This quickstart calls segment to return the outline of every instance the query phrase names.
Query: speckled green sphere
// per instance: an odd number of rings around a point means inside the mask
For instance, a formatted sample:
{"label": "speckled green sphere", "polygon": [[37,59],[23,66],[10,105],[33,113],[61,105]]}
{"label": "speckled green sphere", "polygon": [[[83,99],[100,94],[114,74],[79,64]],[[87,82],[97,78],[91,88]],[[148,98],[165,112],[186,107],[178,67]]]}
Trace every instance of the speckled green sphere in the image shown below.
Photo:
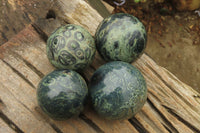
{"label": "speckled green sphere", "polygon": [[140,71],[136,68],[130,64],[124,62],[118,61],[113,61],[102,66],[95,72],[91,79],[89,87],[89,91],[92,101],[93,106],[99,115],[107,119],[115,119],[113,120],[120,119],[118,120],[124,119],[128,119],[134,116],[143,106],[146,101],[147,97],[147,89],[145,80]]}
{"label": "speckled green sphere", "polygon": [[61,69],[82,70],[86,67],[91,63],[94,57],[96,49],[94,40],[90,33],[86,30],[80,26],[72,24],[68,24],[59,28],[53,33],[51,35],[48,39],[47,42],[47,55],[49,60],[56,68]]}
{"label": "speckled green sphere", "polygon": [[88,89],[86,84],[84,80],[77,72],[70,70],[55,70],[44,77],[39,84],[37,90],[37,97],[38,103],[42,110],[49,116],[54,119],[58,120],[62,120],[66,119],[79,115],[80,112],[83,111],[84,107],[84,103],[88,94]]}
{"label": "speckled green sphere", "polygon": [[109,61],[119,61],[130,62],[128,63],[135,61],[143,52],[146,46],[147,38],[146,31],[144,25],[135,17],[131,15],[123,13],[120,13],[112,15],[110,17],[106,18],[101,22],[96,31],[95,37],[95,41],[97,49],[100,54],[104,60]]}

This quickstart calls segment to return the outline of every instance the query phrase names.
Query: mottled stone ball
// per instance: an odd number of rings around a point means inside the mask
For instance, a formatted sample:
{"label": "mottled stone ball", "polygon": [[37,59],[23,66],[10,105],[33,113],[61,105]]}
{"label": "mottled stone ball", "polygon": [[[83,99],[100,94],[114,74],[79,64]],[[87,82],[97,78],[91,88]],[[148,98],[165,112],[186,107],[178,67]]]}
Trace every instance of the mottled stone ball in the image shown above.
{"label": "mottled stone ball", "polygon": [[83,111],[85,102],[88,94],[88,89],[86,83],[82,77],[76,72],[71,70],[55,70],[44,77],[39,84],[37,90],[37,97],[38,103],[42,110],[49,116],[54,119],[58,120],[62,120],[66,119],[79,115],[80,112]]}
{"label": "mottled stone ball", "polygon": [[56,68],[61,69],[82,70],[86,67],[91,63],[94,57],[96,49],[94,39],[89,32],[80,26],[72,24],[68,24],[59,28],[53,33],[50,36],[47,41],[47,55],[49,60]]}
{"label": "mottled stone ball", "polygon": [[94,74],[91,79],[89,87],[89,91],[92,101],[93,106],[96,112],[101,116],[107,119],[121,120],[122,119],[128,119],[134,116],[143,106],[146,101],[147,97],[147,89],[145,80],[143,76],[139,70],[130,64],[120,61],[114,61],[106,64],[100,67]]}
{"label": "mottled stone ball", "polygon": [[143,24],[135,17],[131,15],[123,13],[120,13],[112,15],[110,17],[106,18],[101,22],[96,31],[95,37],[95,41],[97,49],[103,59],[107,61],[119,61],[130,62],[128,63],[135,61],[143,52],[146,46],[147,38],[147,36],[145,28]]}

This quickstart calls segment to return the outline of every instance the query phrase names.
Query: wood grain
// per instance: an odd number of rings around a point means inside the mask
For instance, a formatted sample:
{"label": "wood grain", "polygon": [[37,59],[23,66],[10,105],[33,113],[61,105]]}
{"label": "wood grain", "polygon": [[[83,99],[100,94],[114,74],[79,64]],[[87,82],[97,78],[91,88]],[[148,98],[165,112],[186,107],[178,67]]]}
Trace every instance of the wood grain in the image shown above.
{"label": "wood grain", "polygon": [[[35,127],[33,127],[34,132],[57,132],[57,128],[64,133],[69,131],[73,133],[80,132],[92,132],[90,133],[97,132],[93,128],[83,121],[78,118],[62,122],[51,120],[46,116],[43,113],[37,104],[36,97],[36,87],[41,79],[41,75],[45,75],[54,69],[48,61],[45,55],[45,43],[40,37],[31,25],[28,28],[19,33],[16,37],[12,39],[1,47],[1,51],[4,51],[4,57],[0,62],[0,64],[4,67],[0,70],[2,71],[0,78],[2,80],[0,83],[5,86],[1,87],[0,88],[3,89],[9,90],[9,92],[4,91],[5,94],[11,92],[15,99],[7,99],[11,101],[6,101],[3,101],[7,98],[0,96],[2,100],[6,107],[10,104],[16,104],[12,108],[8,107],[9,110],[17,110],[22,112],[12,111],[8,113],[6,109],[2,109],[3,113],[9,117],[23,132],[27,132],[29,127],[26,128],[26,124],[30,126],[32,125],[28,121],[28,120],[32,119],[34,123]],[[29,118],[26,122],[19,118],[15,120],[16,116],[20,117],[21,115]],[[43,131],[42,128],[38,127],[37,124],[45,128],[45,124],[48,127]],[[33,78],[26,78],[27,77],[35,76],[38,78],[34,81]],[[21,69],[29,70],[25,72],[24,71],[20,72]],[[16,101],[17,98],[18,104],[13,102],[12,101]],[[15,60],[10,60],[11,57],[16,59]],[[31,43],[26,43],[28,39]],[[39,63],[44,61],[44,64]],[[18,37],[21,37],[18,41]],[[7,97],[10,97],[10,93]],[[15,63],[12,61],[16,61]],[[17,67],[20,66],[21,68]]]}
{"label": "wood grain", "polygon": [[81,25],[87,29],[88,31],[94,35],[95,33],[95,31],[99,23],[102,19],[102,17],[98,14],[96,10],[95,10],[84,1],[82,0],[72,0],[74,1],[66,0],[56,0],[53,9],[58,17],[60,19],[68,23],[71,23]]}
{"label": "wood grain", "polygon": [[5,122],[4,120],[0,119],[0,132],[3,133],[15,133],[15,131],[8,126]]}
{"label": "wood grain", "polygon": [[0,5],[0,45],[1,45],[9,40],[13,36],[19,32],[24,28],[31,23],[32,23],[38,19],[39,18],[46,18],[47,16],[48,11],[51,9],[53,2],[52,0],[33,0],[29,1],[25,0],[1,0]]}
{"label": "wood grain", "polygon": [[[36,91],[37,85],[43,76],[55,69],[49,62],[46,56],[46,38],[50,35],[53,30],[66,22],[75,23],[81,25],[86,28],[94,35],[95,30],[99,23],[103,18],[85,2],[81,0],[75,0],[73,1],[60,1],[56,1],[58,5],[55,8],[61,7],[59,11],[55,10],[59,18],[54,20],[40,20],[29,26],[0,47],[0,80],[0,112],[9,119],[8,120],[15,124],[18,131],[27,132],[70,132],[74,133],[83,132],[87,133],[88,132],[119,132],[117,133],[126,132],[140,132],[163,133],[167,132],[194,133],[200,132],[200,94],[179,80],[171,73],[164,68],[156,64],[148,55],[144,54],[135,62],[131,64],[135,66],[143,73],[146,80],[148,88],[148,100],[140,112],[132,119],[121,121],[108,121],[98,116],[93,110],[89,103],[88,106],[83,113],[78,118],[74,118],[61,122],[52,120],[44,114],[37,105],[36,96]],[[106,62],[102,60],[97,52],[95,58],[91,66],[86,69],[83,74],[87,81],[89,80],[95,70]],[[76,15],[76,17],[73,16],[75,10],[79,10]],[[80,5],[85,8],[77,9]],[[45,24],[41,24],[40,22],[45,22]],[[86,21],[79,21],[80,20],[88,20]],[[85,14],[83,16],[81,11]]]}

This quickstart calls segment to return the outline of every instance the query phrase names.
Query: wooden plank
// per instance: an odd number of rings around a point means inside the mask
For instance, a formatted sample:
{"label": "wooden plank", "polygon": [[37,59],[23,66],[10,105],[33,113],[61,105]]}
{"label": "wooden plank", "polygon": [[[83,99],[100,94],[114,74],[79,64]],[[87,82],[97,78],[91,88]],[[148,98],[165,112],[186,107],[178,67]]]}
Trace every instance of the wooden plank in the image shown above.
{"label": "wooden plank", "polygon": [[66,22],[80,25],[84,26],[90,33],[94,35],[95,33],[95,31],[99,23],[102,19],[102,17],[98,14],[96,10],[95,10],[84,1],[82,0],[72,0],[74,1],[68,0],[55,0],[55,5],[54,3],[53,9],[58,17],[60,19]]}
{"label": "wooden plank", "polygon": [[[39,125],[43,125],[43,126],[49,122],[46,121],[50,121],[50,125],[51,125],[55,124],[61,131],[66,132],[70,130],[70,132],[74,132],[75,133],[80,131],[85,132],[89,132],[93,133],[97,131],[95,131],[88,125],[82,120],[78,119],[76,119],[76,122],[74,119],[63,122],[59,122],[51,120],[44,115],[40,109],[38,109],[36,101],[35,91],[36,90],[28,86],[28,84],[24,83],[23,79],[20,80],[19,77],[17,79],[16,75],[18,75],[8,71],[12,71],[13,70],[1,62],[0,64],[4,67],[3,71],[2,76],[4,76],[9,73],[12,78],[7,79],[2,77],[0,77],[0,79],[5,79],[1,82],[0,82],[2,85],[6,85],[6,87],[0,87],[4,90],[0,90],[7,94],[9,92],[4,91],[5,89],[8,90],[14,94],[11,95],[14,95],[17,99],[18,102],[22,104],[21,106],[14,103],[10,101],[9,100],[7,104],[5,101],[5,97],[0,97],[7,107],[9,103],[12,103],[16,105],[11,107],[14,107],[12,108],[8,107],[7,109],[11,110],[15,109],[20,110],[19,108],[23,108],[24,105],[26,111],[23,111],[23,115],[24,115],[31,118],[35,122],[37,122],[36,118],[43,121],[45,123],[38,122]],[[12,115],[16,115],[18,116],[20,112],[12,112],[12,114],[7,114],[7,110],[6,109],[4,113],[10,117],[11,117],[12,120],[15,120],[15,117],[12,117]],[[29,90],[27,89],[31,89],[35,92],[33,92],[29,94],[25,94],[26,90]],[[19,119],[19,121],[16,121],[14,122],[18,124],[18,122],[26,123],[29,125],[28,121],[21,121],[20,117]],[[35,116],[30,117],[27,111],[29,111]],[[26,125],[22,125],[22,129],[26,128]],[[18,94],[21,92],[25,92],[20,95]],[[9,95],[7,95],[7,97],[12,97]],[[18,88],[18,86],[20,87],[24,87],[22,88]],[[14,84],[16,83],[20,85],[18,85]],[[35,129],[39,129],[41,128],[37,128]],[[14,81],[11,80],[14,79]],[[48,126],[47,130],[49,128]],[[10,88],[5,88],[8,87]]]}
{"label": "wooden plank", "polygon": [[[45,53],[46,52],[45,48],[44,42],[42,41],[38,41],[39,39],[38,40],[39,36],[34,34],[36,33],[35,32],[31,26],[29,27],[12,39],[7,43],[8,47],[12,45],[13,47],[13,42],[15,46],[18,46],[12,48],[11,51],[18,54],[25,60],[31,64],[41,72],[41,73],[46,74],[54,69],[54,68],[50,67],[52,68],[42,67],[45,66],[51,66],[49,63]],[[112,123],[111,125],[115,128],[119,128],[123,129],[124,128],[124,124],[118,123]],[[109,130],[109,127],[107,125],[105,129],[105,127],[101,126],[101,130],[105,131]],[[129,125],[127,129],[126,128],[126,132],[128,128],[130,132],[131,131],[133,130],[133,126],[129,124]],[[27,40],[31,40],[30,43],[27,44]],[[33,38],[37,36],[38,38],[36,39]],[[99,120],[99,118],[98,118],[96,122],[100,121]],[[18,40],[14,38],[16,38],[21,38]],[[7,47],[5,44],[3,47]],[[40,62],[45,63],[41,65],[42,64]],[[98,125],[99,125],[99,123],[95,123]],[[36,40],[36,42],[32,41],[35,40]],[[40,55],[38,58],[37,55]],[[6,57],[5,54],[4,57]],[[45,65],[48,64],[50,65]],[[19,46],[20,44],[20,48]],[[95,118],[94,116],[93,118]],[[87,114],[86,115],[87,117]]]}
{"label": "wooden plank", "polygon": [[[4,79],[0,82],[1,83],[7,87],[6,89],[10,90],[13,94],[18,100],[18,101],[22,102],[25,107],[33,113],[34,117],[41,120],[46,123],[49,123],[46,121],[50,121],[49,125],[55,125],[57,129],[58,127],[62,132],[66,132],[70,130],[70,132],[74,133],[79,132],[88,132],[92,133],[96,132],[94,129],[82,120],[78,118],[77,119],[76,121],[73,119],[67,121],[61,122],[51,120],[43,114],[41,110],[37,107],[35,87],[36,87],[41,79],[39,75],[38,74],[34,72],[33,67],[37,66],[35,69],[40,72],[40,68],[41,68],[41,72],[42,74],[46,74],[54,69],[51,65],[46,63],[42,67],[39,63],[40,62],[48,62],[48,59],[44,56],[45,51],[41,49],[45,48],[45,42],[43,42],[40,38],[38,34],[34,31],[31,25],[28,29],[32,29],[32,31],[36,34],[34,39],[34,35],[30,33],[32,32],[27,32],[27,29],[18,34],[16,37],[23,36],[20,34],[25,34],[24,32],[28,33],[29,35],[31,34],[32,41],[33,42],[26,45],[25,43],[29,38],[24,37],[25,41],[21,37],[21,42],[16,40],[16,38],[11,39],[11,40],[1,47],[1,51],[5,51],[2,60],[3,60],[1,65],[6,65],[0,70],[4,73],[1,73],[0,79]],[[24,62],[28,62],[27,60],[31,58],[30,62],[31,61],[37,61],[31,59],[37,59],[36,58],[32,58],[35,53],[40,53],[39,55],[45,57],[45,59],[43,58],[39,58],[38,63],[32,65],[30,63],[28,64],[32,66],[31,67],[26,65],[28,63],[24,63]],[[25,81],[23,77],[21,76],[25,77],[33,76],[36,75],[38,79],[36,80],[26,79]],[[31,47],[34,40],[38,47]],[[43,47],[39,46],[38,39],[42,42]],[[46,70],[44,69],[46,65],[50,65],[49,69]],[[24,72],[18,71],[22,69],[29,70],[29,71]],[[12,76],[13,80],[11,79],[7,76],[5,75],[9,75]],[[27,53],[26,48],[32,49]],[[20,64],[21,68],[16,67]],[[12,41],[16,42],[15,43],[14,46]],[[18,124],[18,121],[14,122]],[[35,86],[31,86],[30,83],[33,85]],[[34,52],[29,52],[31,51],[36,51]],[[13,115],[18,115],[14,113]],[[11,59],[11,57],[13,58],[15,59]],[[10,119],[14,119],[13,117]],[[26,127],[22,127],[20,128],[24,128]],[[9,49],[5,49],[8,48],[9,46]],[[23,56],[24,58],[20,57]],[[26,36],[29,37],[31,36]],[[32,54],[27,54],[30,53]]]}
{"label": "wooden plank", "polygon": [[[158,109],[160,108],[162,113],[164,109],[165,110],[171,114],[168,116],[173,116],[178,120],[171,120],[171,118],[168,118],[170,122],[174,124],[175,127],[180,127],[182,122],[186,127],[188,127],[195,131],[200,131],[200,105],[195,96],[199,96],[199,93],[195,91],[190,87],[186,85],[175,77],[175,76],[168,71],[166,69],[159,66],[151,59],[146,55],[143,55],[140,60],[139,60],[135,63],[134,64],[142,71],[143,71],[145,76],[148,81],[147,83],[152,87],[149,92],[151,93],[151,89],[152,90],[157,93],[153,93],[152,99],[153,101],[153,97],[158,103],[154,106],[158,106],[160,102]],[[180,121],[180,125],[176,123],[179,123],[176,121]],[[184,128],[180,130],[184,132]],[[154,98],[156,95],[157,99]]]}
{"label": "wooden plank", "polygon": [[[34,117],[31,111],[26,109],[22,103],[21,102],[23,101],[18,100],[7,87],[2,84],[2,82],[1,81],[0,87],[0,91],[1,91],[0,95],[0,99],[2,100],[6,107],[1,110],[3,114],[4,114],[13,122],[18,126],[21,131],[26,132],[36,132],[40,130],[42,132],[49,132],[53,133],[55,132],[47,123],[40,121]],[[1,60],[0,62],[1,66],[6,68],[9,69]],[[10,76],[10,79],[14,79],[14,77]],[[32,102],[28,103],[31,104],[31,103]],[[2,77],[1,78],[2,80]]]}
{"label": "wooden plank", "polygon": [[[47,56],[46,58],[46,53],[45,46],[46,48],[45,42],[41,40],[39,35],[36,33],[32,27],[33,26],[29,26],[19,34],[15,36],[16,38],[11,39],[8,43],[4,44],[1,48],[3,49],[7,49],[4,47],[9,47],[9,50],[12,52],[17,53],[20,57],[31,65],[33,66],[43,74],[47,74],[48,73],[54,69],[48,61]],[[131,131],[135,128],[127,121],[123,122],[110,122],[110,126],[103,124],[106,126],[102,126],[103,125],[99,124],[99,121],[101,121],[101,118],[95,116],[90,113],[85,113],[85,115],[89,118],[93,118],[92,122],[93,121],[97,126],[101,126],[99,127],[102,131],[108,132],[106,131],[110,131],[111,128],[109,127],[112,127],[116,129],[121,129],[120,131],[124,131],[122,129],[125,129],[125,131]],[[8,60],[7,57],[9,58],[10,57],[6,55],[6,51],[5,53],[4,51],[3,60]],[[31,43],[27,43],[26,41],[29,40],[30,34],[31,36]],[[27,35],[24,33],[28,33],[29,35],[27,36],[22,38],[21,36]],[[33,81],[29,80],[32,84],[36,84]],[[19,72],[24,76],[25,76],[24,73]],[[18,40],[16,39],[20,37],[21,37],[20,40]],[[126,127],[128,128],[124,128],[124,125],[128,126]],[[92,74],[91,72],[89,76],[91,77]],[[15,42],[15,45],[12,44]],[[37,55],[40,55],[38,58]],[[42,63],[42,64],[40,63],[41,61]],[[14,66],[13,66],[11,67],[16,67]],[[104,123],[106,123],[105,120]],[[33,51],[35,52],[30,52]]]}
{"label": "wooden plank", "polygon": [[128,132],[138,133],[138,132],[131,123],[127,120],[121,120],[123,121],[116,120],[112,121],[114,120],[107,120],[99,116],[90,108],[91,109],[89,109],[85,111],[85,115],[95,123],[100,129],[106,133],[130,133]]}
{"label": "wooden plank", "polygon": [[13,52],[7,51],[6,51],[7,53],[3,55],[7,57],[3,59],[6,63],[14,69],[16,70],[14,71],[20,72],[24,80],[25,79],[32,87],[37,88],[37,86],[38,82],[42,79],[40,77],[43,75],[39,74],[38,74],[33,71],[31,66],[25,61],[18,56],[19,55]]}
{"label": "wooden plank", "polygon": [[135,118],[144,128],[147,132],[153,133],[153,132],[157,133],[159,132],[166,133],[168,132],[162,124],[155,115],[154,113],[155,113],[151,108],[148,102],[144,105],[144,106],[142,110],[139,112],[138,113],[135,117]]}
{"label": "wooden plank", "polygon": [[8,126],[1,118],[0,121],[0,132],[3,133],[15,133],[15,131]]}
{"label": "wooden plank", "polygon": [[[183,100],[179,100],[180,103],[175,103],[178,99],[175,93],[171,92],[170,88],[156,75],[154,73],[149,67],[150,63],[153,63],[152,67],[158,66],[155,62],[146,55],[144,54],[143,56],[134,63],[132,64],[134,65],[140,69],[143,73],[147,81],[148,86],[148,90],[153,90],[157,89],[161,90],[157,92],[161,92],[158,94],[154,93],[154,95],[148,95],[148,97],[153,104],[155,104],[155,106],[157,110],[154,110],[156,113],[160,115],[162,121],[157,120],[156,116],[154,121],[159,121],[159,125],[160,125],[162,130],[164,126],[165,127],[168,127],[171,131],[176,132],[185,132],[185,131],[189,132],[196,131],[200,131],[199,129],[199,118],[200,116],[199,114],[197,115],[198,112],[195,112],[191,109],[189,113],[186,108],[190,108],[190,106],[195,106],[193,105],[187,106],[185,105]],[[146,117],[145,116],[144,112],[146,112],[149,110],[153,110],[153,108],[152,107],[147,109],[143,112],[142,111],[136,115],[136,118],[141,125],[143,125],[144,131],[152,132],[156,132],[153,127],[154,125],[148,120],[144,121],[142,120]],[[190,123],[193,125],[187,124],[191,122],[187,121],[181,121],[180,118],[169,112],[168,112],[170,108],[175,109],[171,107],[173,105],[177,108],[176,111],[179,112],[184,119],[189,119],[196,123]],[[96,70],[97,68],[104,64],[104,62],[98,55],[92,65]],[[158,97],[163,96],[163,97],[159,99],[166,99],[166,101],[160,100],[162,101],[157,101],[154,97],[155,94]],[[190,96],[190,100],[192,95],[199,94],[196,92]],[[166,92],[168,92],[170,96],[168,98]],[[198,108],[200,108],[198,103],[194,102],[195,105],[198,104]],[[173,95],[175,99],[171,100]],[[159,69],[154,70],[157,72]],[[149,64],[145,63],[149,61]],[[179,105],[181,102],[182,106]],[[151,73],[155,75],[150,75]],[[150,122],[148,124],[147,121],[149,121]],[[169,106],[165,106],[165,104],[167,105]],[[163,131],[167,131],[166,129]],[[155,83],[160,82],[157,84]],[[169,78],[169,76],[166,77]],[[198,118],[198,120],[195,119]],[[147,75],[148,77],[145,76]]]}
{"label": "wooden plank", "polygon": [[[171,129],[166,129],[179,132],[183,132],[188,131],[188,132],[195,131],[200,131],[199,118],[199,107],[200,103],[195,100],[198,99],[193,97],[195,96],[199,96],[199,94],[174,77],[171,73],[167,71],[163,68],[158,66],[153,60],[146,55],[144,54],[137,62],[133,64],[137,66],[143,73],[147,75],[147,76],[145,76],[148,83],[149,88],[152,89],[160,90],[160,94],[155,96],[164,96],[159,99],[164,99],[166,100],[158,101],[151,101],[154,97],[151,95],[149,95],[150,98],[149,102],[162,102],[160,106],[155,106],[159,104],[153,104],[153,108],[156,108],[156,110],[154,109],[160,116],[163,120],[161,122],[165,121],[165,127],[171,127]],[[97,55],[93,64],[92,63],[93,68],[97,68],[105,62],[101,62]],[[81,16],[83,15],[79,14],[80,18],[84,20],[84,19],[88,18],[85,16]],[[86,26],[88,27],[89,26],[96,25],[95,22],[94,23],[90,23]],[[66,12],[61,8],[65,13],[66,15],[70,16],[71,14],[67,12]],[[152,72],[155,76],[151,75],[152,76],[149,76]],[[153,85],[158,82],[158,86]],[[74,3],[74,7],[78,4]],[[92,10],[89,11],[92,12]],[[90,18],[87,19],[90,20]],[[141,118],[142,120],[142,115]],[[193,121],[192,123],[190,122]],[[164,123],[159,123],[162,124]]]}
{"label": "wooden plank", "polygon": [[[46,121],[49,121],[48,119],[37,106],[35,94],[36,93],[34,88],[28,87],[25,85],[27,84],[23,82],[25,81],[20,81],[24,79],[21,79],[21,80],[13,75],[11,72],[6,73],[6,74],[10,73],[11,75],[15,80],[13,83],[10,80],[4,82],[7,82],[6,86],[11,87],[13,88],[6,88],[12,92],[14,92],[13,89],[17,89],[15,93],[12,95],[17,95],[18,101],[22,102],[23,107],[24,106],[34,114],[34,117],[41,119],[40,117],[44,117],[43,121],[46,123]],[[61,131],[65,132],[69,130],[71,131],[69,132],[73,132],[75,133],[80,131],[85,132],[90,132],[92,133],[97,132],[93,129],[86,123],[82,120],[78,119],[74,120],[74,119],[69,120],[64,122],[58,122],[50,120],[50,126],[55,124]],[[33,89],[34,91],[34,92],[27,94],[21,93],[23,94],[19,95],[20,92],[26,92],[27,88],[28,89]],[[18,88],[17,87],[14,83],[18,82],[18,85],[19,83],[21,88],[22,86],[25,90]],[[29,73],[27,72],[30,77],[33,72]],[[3,67],[7,70],[9,70],[9,68]],[[17,115],[19,113],[13,112]],[[7,71],[0,69],[5,72]],[[3,73],[2,76],[5,76]],[[13,116],[11,119],[13,120]],[[1,77],[0,77],[1,79],[3,78]],[[6,78],[3,79],[6,80]],[[12,87],[16,86],[15,87],[15,88]],[[25,115],[27,115],[26,112]],[[6,83],[1,83],[4,84]],[[9,115],[11,114],[6,114]],[[25,68],[24,66],[23,68]],[[30,98],[31,96],[31,100]],[[15,123],[17,123],[16,121]]]}
{"label": "wooden plank", "polygon": [[[105,124],[104,126],[101,122],[102,121],[101,119],[103,118],[99,118],[93,113],[94,114],[90,113],[87,114],[86,112],[86,116],[89,118],[95,123],[99,126],[100,126],[101,129],[104,128],[106,129],[103,130],[107,129],[109,131],[113,128],[108,128],[107,126],[107,128],[104,127],[108,125]],[[136,117],[138,120],[143,126],[147,131],[154,131],[151,129],[153,129],[151,124],[150,123],[146,124],[148,123],[144,123],[144,121],[142,122],[140,121],[144,118],[144,114],[138,115],[140,117]],[[100,63],[105,63],[102,59],[101,61],[101,57],[100,59],[98,55],[97,55],[96,59],[93,64],[95,64],[92,66],[96,69],[102,64]],[[165,122],[165,126],[168,126],[170,129],[171,124],[170,126],[169,124],[164,121],[164,122]],[[171,117],[168,116],[168,121],[170,121],[171,118],[173,118],[173,116],[169,116]],[[186,127],[182,128],[185,130],[187,129],[188,131],[192,131]],[[168,115],[169,115],[171,114],[167,113],[167,111],[162,111]],[[35,44],[39,44],[40,46],[41,47],[42,45],[38,43],[33,43]],[[151,108],[147,108],[149,109],[145,109],[148,110],[152,110]],[[175,119],[175,122],[179,122],[180,123],[179,121]],[[44,51],[43,56],[45,56],[45,52]],[[39,48],[36,50],[40,50],[41,48]],[[90,77],[92,73],[90,73],[90,76],[88,78]],[[158,87],[156,88],[162,88],[160,87],[156,86]],[[42,44],[45,46],[45,43]],[[157,76],[157,80],[159,79]],[[173,131],[173,127],[171,130]],[[31,53],[30,56],[32,56]],[[153,102],[156,103],[156,101]],[[160,125],[162,124],[161,122],[160,124]],[[147,126],[144,125],[149,125]],[[23,44],[22,42],[21,44]],[[43,72],[42,70],[41,72]],[[161,121],[162,123],[163,121]],[[114,125],[116,125],[115,123]],[[109,127],[111,127],[110,125]],[[155,78],[156,80],[156,77]],[[96,117],[98,118],[95,118]]]}
{"label": "wooden plank", "polygon": [[110,13],[102,2],[101,0],[85,0],[101,15],[101,16],[105,18],[109,16],[110,14]]}
{"label": "wooden plank", "polygon": [[53,1],[45,0],[33,0],[29,1],[21,0],[2,0],[0,3],[0,9],[1,13],[0,18],[0,45],[1,45],[6,42],[13,36],[19,32],[29,24],[35,21],[39,18],[46,18],[46,16],[49,10],[52,6]]}
{"label": "wooden plank", "polygon": [[[46,55],[42,54],[46,51],[45,45],[42,44],[46,44],[44,42],[37,33],[32,26],[29,26],[13,38],[5,45],[4,44],[1,48],[1,52],[2,51],[8,47],[13,47],[9,49],[11,50],[11,51],[17,54],[21,57],[23,56],[24,61],[31,62],[32,62],[32,65],[38,72],[43,74],[44,75],[45,75],[54,69],[52,65],[49,62],[46,56]],[[45,55],[43,56],[37,56],[39,55]],[[42,61],[40,62],[36,61],[38,60]],[[34,45],[37,44],[39,45]]]}
{"label": "wooden plank", "polygon": [[[55,26],[51,29],[44,28],[42,25],[36,26],[40,32],[37,33],[34,28],[30,25],[19,34],[13,38],[7,43],[0,47],[0,51],[2,60],[2,64],[6,68],[0,68],[1,72],[3,72],[3,76],[0,77],[2,85],[0,91],[1,98],[5,105],[10,105],[9,100],[5,98],[11,94],[12,94],[13,98],[18,99],[19,106],[25,105],[26,113],[31,110],[32,114],[28,114],[35,120],[39,120],[49,125],[55,124],[56,128],[64,132],[70,131],[75,132],[86,132],[88,131],[95,132],[99,131],[104,132],[189,132],[200,132],[200,94],[180,81],[172,74],[165,69],[157,65],[150,57],[145,54],[133,64],[135,66],[141,70],[147,82],[148,88],[148,101],[142,109],[133,119],[122,121],[108,121],[101,118],[89,108],[84,112],[85,118],[72,119],[62,122],[57,122],[50,119],[42,114],[41,110],[38,109],[35,96],[35,89],[29,84],[37,84],[38,80],[28,77],[25,81],[23,77],[30,76],[31,73],[38,75],[37,79],[41,78],[40,74],[44,75],[53,70],[54,69],[50,64],[46,56],[45,42],[41,37],[50,35],[50,32],[56,28]],[[64,12],[68,17],[66,18],[74,22],[79,21],[75,16],[74,20],[71,11],[66,12],[62,8],[66,8],[72,4],[70,9],[77,8],[79,5],[90,6],[80,0],[76,0],[73,2],[69,2],[68,5],[63,4],[60,9],[63,12],[57,12],[58,14]],[[97,68],[105,63],[97,53],[91,67],[87,68],[85,72],[85,76],[88,81],[92,74]],[[85,26],[86,23],[82,22],[78,24],[87,27],[91,26],[90,33],[94,32],[99,22],[89,23]],[[92,18],[82,15],[81,12],[77,12],[80,19],[91,21],[95,19],[100,19],[98,14]],[[27,74],[16,66],[15,61],[18,61],[24,67],[31,72]],[[7,115],[12,120],[16,120],[12,116],[17,114],[13,113]],[[88,10],[82,9],[91,15],[90,12],[94,10],[92,8],[88,8]],[[9,108],[3,109],[5,115]],[[20,123],[16,121],[16,126],[20,125]],[[13,106],[13,110],[18,107]],[[12,54],[11,58],[8,54]],[[24,127],[19,126],[20,129]],[[51,27],[48,23],[47,25]]]}

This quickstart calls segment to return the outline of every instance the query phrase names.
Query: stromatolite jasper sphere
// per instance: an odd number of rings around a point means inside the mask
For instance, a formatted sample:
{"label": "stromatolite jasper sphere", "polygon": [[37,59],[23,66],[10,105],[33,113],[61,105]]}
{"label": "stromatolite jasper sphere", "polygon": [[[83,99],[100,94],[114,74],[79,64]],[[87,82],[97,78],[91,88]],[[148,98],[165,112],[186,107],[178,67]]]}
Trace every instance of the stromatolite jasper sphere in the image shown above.
{"label": "stromatolite jasper sphere", "polygon": [[59,28],[53,33],[51,35],[48,39],[47,42],[47,54],[48,58],[50,61],[56,68],[61,69],[83,70],[86,67],[91,63],[94,57],[96,49],[94,40],[90,33],[86,30],[80,26],[72,24],[68,24]]}
{"label": "stromatolite jasper sphere", "polygon": [[103,59],[107,61],[119,61],[130,62],[128,63],[135,61],[143,52],[146,46],[147,38],[146,31],[144,25],[135,17],[131,15],[123,13],[118,13],[106,18],[101,22],[96,31],[95,37],[95,41],[97,49]]}
{"label": "stromatolite jasper sphere", "polygon": [[37,90],[37,97],[38,103],[42,110],[49,116],[54,119],[58,120],[62,120],[66,119],[79,115],[80,112],[83,111],[84,107],[84,103],[88,94],[88,89],[86,83],[82,77],[76,72],[71,70],[55,70],[44,77],[39,84]]}
{"label": "stromatolite jasper sphere", "polygon": [[147,97],[147,89],[145,80],[143,76],[139,70],[130,64],[124,62],[118,61],[113,61],[102,66],[95,72],[91,79],[89,87],[89,91],[92,101],[93,106],[99,115],[105,118],[110,119],[120,119],[118,120],[124,119],[128,119],[134,116],[143,106],[146,101]]}

